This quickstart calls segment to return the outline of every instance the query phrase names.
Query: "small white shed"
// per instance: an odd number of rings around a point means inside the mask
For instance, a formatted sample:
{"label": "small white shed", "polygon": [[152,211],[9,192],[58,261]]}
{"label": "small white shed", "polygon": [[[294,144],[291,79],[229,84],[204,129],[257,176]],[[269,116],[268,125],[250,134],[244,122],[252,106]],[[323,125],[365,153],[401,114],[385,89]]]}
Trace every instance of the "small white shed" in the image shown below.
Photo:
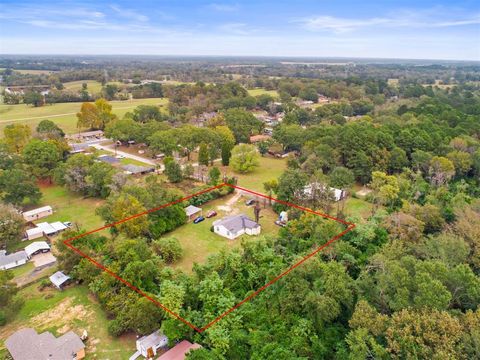
{"label": "small white shed", "polygon": [[30,257],[39,253],[45,253],[50,251],[50,247],[47,242],[43,241],[39,241],[29,244],[31,245],[26,246],[24,250],[29,258],[32,258]]}
{"label": "small white shed", "polygon": [[57,272],[50,276],[49,278],[53,285],[59,289],[61,290],[64,285],[71,279],[68,275],[66,275],[62,272],[61,271],[57,271]]}
{"label": "small white shed", "polygon": [[137,351],[146,358],[153,358],[157,353],[158,349],[168,346],[168,339],[159,329],[151,334],[137,339],[136,344]]}
{"label": "small white shed", "polygon": [[33,240],[38,238],[43,237],[44,233],[42,229],[38,227],[34,227],[36,228],[27,229],[26,232],[26,239],[29,240]]}

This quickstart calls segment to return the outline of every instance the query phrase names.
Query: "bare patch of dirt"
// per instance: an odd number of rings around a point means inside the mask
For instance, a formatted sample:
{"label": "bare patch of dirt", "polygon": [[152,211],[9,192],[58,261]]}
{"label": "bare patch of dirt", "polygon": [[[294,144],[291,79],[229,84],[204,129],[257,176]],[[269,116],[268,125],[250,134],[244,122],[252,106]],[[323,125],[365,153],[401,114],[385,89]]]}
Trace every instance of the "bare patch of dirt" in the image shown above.
{"label": "bare patch of dirt", "polygon": [[69,325],[75,320],[85,319],[93,314],[83,305],[72,305],[72,298],[66,298],[55,307],[36,316],[31,319],[30,322],[35,328],[44,328],[62,324],[64,325],[58,331],[64,330],[64,333],[70,329]]}

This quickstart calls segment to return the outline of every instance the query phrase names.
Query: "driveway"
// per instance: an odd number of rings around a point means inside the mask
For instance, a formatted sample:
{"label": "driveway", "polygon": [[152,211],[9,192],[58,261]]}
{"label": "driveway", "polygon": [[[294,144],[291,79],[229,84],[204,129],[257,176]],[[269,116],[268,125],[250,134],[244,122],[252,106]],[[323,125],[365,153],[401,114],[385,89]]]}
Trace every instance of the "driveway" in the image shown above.
{"label": "driveway", "polygon": [[[147,158],[135,155],[125,152],[118,150],[116,152],[117,155],[121,155],[127,158],[142,162],[156,167],[160,165],[160,170],[164,171],[163,170],[163,164],[159,164],[152,160]],[[91,144],[91,146],[99,150],[109,151],[110,152],[114,154],[115,154],[115,150],[110,144],[109,146],[97,144]]]}

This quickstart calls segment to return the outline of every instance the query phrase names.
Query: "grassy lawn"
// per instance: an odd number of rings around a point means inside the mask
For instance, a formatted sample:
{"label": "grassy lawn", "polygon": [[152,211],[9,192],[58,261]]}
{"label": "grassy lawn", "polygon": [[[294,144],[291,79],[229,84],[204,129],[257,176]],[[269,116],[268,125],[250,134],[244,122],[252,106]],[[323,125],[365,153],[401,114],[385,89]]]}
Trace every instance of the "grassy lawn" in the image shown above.
{"label": "grassy lawn", "polygon": [[[165,236],[177,238],[181,244],[184,251],[184,257],[173,266],[179,268],[186,272],[190,272],[194,263],[201,263],[205,261],[209,255],[240,247],[241,241],[253,241],[259,237],[254,236],[244,235],[234,240],[229,240],[218,235],[210,231],[213,221],[221,219],[224,215],[242,213],[254,219],[253,207],[248,207],[244,204],[247,198],[242,196],[234,204],[230,205],[232,211],[228,212],[218,207],[224,205],[236,195],[228,195],[228,196],[212,201],[202,206],[204,217],[212,208],[219,214],[198,224],[190,222],[165,235]],[[260,212],[260,224],[262,227],[262,235],[272,234],[273,235],[277,234],[279,228],[274,223],[278,216],[268,207]]]}
{"label": "grassy lawn", "polygon": [[31,260],[24,265],[11,269],[12,274],[13,272],[14,278],[25,275],[34,270],[36,268]]}
{"label": "grassy lawn", "polygon": [[346,201],[345,206],[345,211],[346,215],[350,216],[354,216],[366,219],[371,215],[372,208],[372,204],[364,200],[356,198],[349,197]]}
{"label": "grassy lawn", "polygon": [[[13,123],[26,124],[34,128],[42,119],[49,119],[53,121],[63,129],[67,133],[74,133],[78,131],[76,125],[77,121],[76,114],[80,109],[81,103],[59,103],[35,108],[24,104],[12,105],[0,105],[0,137],[3,137],[3,129],[5,126]],[[127,112],[132,110],[139,105],[152,105],[165,106],[168,100],[164,98],[149,98],[147,99],[135,99],[123,101],[111,101],[110,103],[113,107],[113,111],[120,119]]]}
{"label": "grassy lawn", "polygon": [[[67,82],[63,84],[66,89],[69,90],[74,91],[78,91],[82,90],[82,84],[85,83],[87,84],[87,90],[92,94],[96,94],[100,93],[102,89],[102,85],[100,82],[93,80],[81,80],[79,81],[75,81]],[[110,82],[106,84],[110,84],[120,86],[125,85],[121,82]]]}
{"label": "grassy lawn", "polygon": [[24,305],[13,321],[0,329],[0,356],[4,350],[3,341],[14,332],[25,327],[32,327],[39,333],[46,331],[52,332],[55,336],[59,336],[71,330],[80,336],[86,329],[89,337],[86,343],[86,349],[87,359],[127,359],[135,350],[135,337],[131,335],[114,338],[107,334],[107,318],[100,306],[90,294],[86,286],[72,286],[62,291],[51,288],[40,291],[37,284],[33,284],[20,291],[20,295],[25,299]]}
{"label": "grassy lawn", "polygon": [[[242,174],[236,173],[229,167],[226,168],[227,172],[229,176],[234,176],[238,178],[238,185],[246,188],[264,193],[265,191],[263,185],[264,182],[274,179],[278,179],[279,176],[283,173],[287,166],[287,159],[279,159],[265,156],[260,158],[260,166],[256,168],[253,172],[246,174]],[[222,168],[222,174],[225,168]]]}
{"label": "grassy lawn", "polygon": [[94,198],[84,198],[76,194],[70,193],[66,188],[59,186],[42,186],[41,189],[43,195],[41,201],[38,207],[48,205],[52,206],[54,210],[54,214],[40,220],[39,222],[70,221],[77,224],[83,229],[90,230],[103,226],[104,222],[99,216],[95,214],[95,209],[99,206],[103,204],[103,200]]}
{"label": "grassy lawn", "polygon": [[[55,73],[57,71],[49,70],[30,69],[14,69],[12,70],[21,74],[29,74],[38,75]],[[5,70],[5,68],[0,68],[0,72],[1,71]]]}
{"label": "grassy lawn", "polygon": [[248,91],[249,95],[254,96],[262,95],[263,94],[267,94],[273,97],[277,98],[279,95],[277,91],[275,90],[267,90],[263,88],[257,88],[255,89],[249,89]]}

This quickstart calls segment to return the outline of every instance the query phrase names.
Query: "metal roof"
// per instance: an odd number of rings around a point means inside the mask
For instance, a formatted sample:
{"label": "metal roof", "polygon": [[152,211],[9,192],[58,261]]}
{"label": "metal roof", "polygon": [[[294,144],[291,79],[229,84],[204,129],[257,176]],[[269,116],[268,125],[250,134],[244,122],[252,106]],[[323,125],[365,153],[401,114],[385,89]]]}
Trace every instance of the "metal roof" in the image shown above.
{"label": "metal roof", "polygon": [[36,241],[38,242],[34,242],[27,246],[26,246],[24,250],[28,256],[29,257],[34,253],[38,251],[45,250],[50,250],[50,247],[47,242],[43,241]]}
{"label": "metal roof", "polygon": [[28,260],[28,258],[27,253],[23,250],[7,255],[4,253],[0,253],[0,266],[4,266],[10,264],[15,263],[22,260]]}
{"label": "metal roof", "polygon": [[259,227],[260,225],[243,214],[228,216],[214,222],[213,225],[216,226],[223,226],[231,232],[236,233],[242,230],[247,228],[252,229]]}
{"label": "metal roof", "polygon": [[49,278],[52,283],[56,286],[59,287],[67,281],[70,280],[70,277],[62,272],[61,271],[57,271],[57,272],[50,276]]}
{"label": "metal roof", "polygon": [[202,211],[202,209],[198,207],[191,205],[190,205],[186,207],[185,210],[186,215],[189,217],[201,211]]}
{"label": "metal roof", "polygon": [[52,211],[52,207],[50,206],[46,206],[42,207],[39,208],[35,209],[34,209],[24,212],[23,213],[24,216],[30,216],[35,215],[41,213],[45,211]]}

